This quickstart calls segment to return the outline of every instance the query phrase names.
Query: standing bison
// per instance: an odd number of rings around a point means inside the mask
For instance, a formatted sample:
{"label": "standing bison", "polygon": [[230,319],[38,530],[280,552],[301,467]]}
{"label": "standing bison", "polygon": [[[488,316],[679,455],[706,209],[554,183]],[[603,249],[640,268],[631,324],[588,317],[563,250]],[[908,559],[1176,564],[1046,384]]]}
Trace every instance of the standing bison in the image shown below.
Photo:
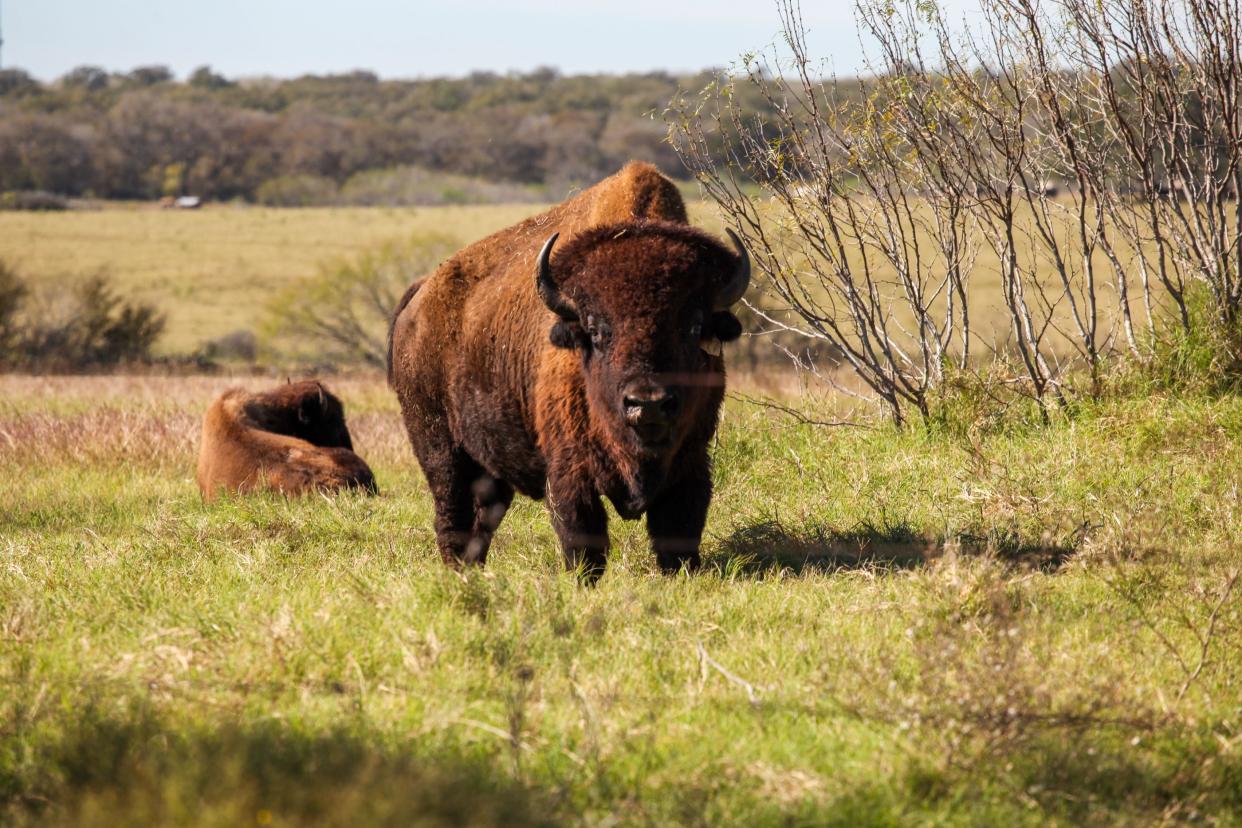
{"label": "standing bison", "polygon": [[728,309],[742,297],[749,280],[749,258],[734,235],[735,251],[688,225],[684,204],[673,184],[649,164],[630,163],[620,172],[558,206],[463,249],[408,292],[394,314],[389,341],[389,381],[399,397],[408,434],[434,499],[437,544],[448,564],[483,563],[494,532],[517,491],[547,502],[568,565],[594,579],[604,572],[608,543],[604,496],[626,520],[644,515],[658,564],[666,572],[698,567],[700,540],[712,492],[708,445],[716,427],[726,377],[718,343],[738,337],[741,326]]}

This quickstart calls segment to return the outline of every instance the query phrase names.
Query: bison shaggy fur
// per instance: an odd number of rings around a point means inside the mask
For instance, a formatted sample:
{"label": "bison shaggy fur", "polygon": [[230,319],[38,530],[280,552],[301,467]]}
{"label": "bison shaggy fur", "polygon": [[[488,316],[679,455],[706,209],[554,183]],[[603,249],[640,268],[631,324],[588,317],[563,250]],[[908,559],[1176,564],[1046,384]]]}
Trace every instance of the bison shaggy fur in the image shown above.
{"label": "bison shaggy fur", "polygon": [[272,490],[288,495],[355,487],[373,493],[377,490],[370,467],[353,451],[341,401],[318,381],[310,380],[287,384],[263,393],[252,393],[239,388],[228,390],[213,402],[205,416],[196,478],[204,500],[212,500],[221,492],[246,493],[258,490]]}
{"label": "bison shaggy fur", "polygon": [[546,501],[567,563],[593,579],[603,572],[608,548],[605,497],[625,520],[644,516],[658,563],[666,572],[698,566],[700,540],[711,497],[710,445],[724,392],[724,367],[719,344],[740,334],[739,322],[727,309],[744,291],[750,268],[745,254],[688,225],[684,204],[675,186],[650,165],[635,163],[552,209],[466,247],[405,294],[392,319],[388,378],[400,401],[407,432],[434,499],[437,545],[448,564],[483,563],[497,526],[517,492]]}

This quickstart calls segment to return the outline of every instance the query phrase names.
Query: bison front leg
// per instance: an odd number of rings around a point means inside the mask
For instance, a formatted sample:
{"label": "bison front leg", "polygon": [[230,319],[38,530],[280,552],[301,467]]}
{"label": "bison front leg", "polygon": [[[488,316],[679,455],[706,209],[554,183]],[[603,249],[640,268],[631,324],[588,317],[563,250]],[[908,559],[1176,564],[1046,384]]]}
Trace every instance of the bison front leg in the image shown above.
{"label": "bison front leg", "polygon": [[682,479],[647,508],[647,528],[658,565],[665,574],[677,573],[683,566],[692,572],[700,566],[700,544],[712,493],[710,474],[706,464],[702,472]]}
{"label": "bison front leg", "polygon": [[592,487],[574,480],[550,476],[548,488],[548,504],[567,567],[571,571],[581,569],[582,577],[589,583],[595,583],[605,570],[609,543],[607,532],[607,515],[602,502]]}

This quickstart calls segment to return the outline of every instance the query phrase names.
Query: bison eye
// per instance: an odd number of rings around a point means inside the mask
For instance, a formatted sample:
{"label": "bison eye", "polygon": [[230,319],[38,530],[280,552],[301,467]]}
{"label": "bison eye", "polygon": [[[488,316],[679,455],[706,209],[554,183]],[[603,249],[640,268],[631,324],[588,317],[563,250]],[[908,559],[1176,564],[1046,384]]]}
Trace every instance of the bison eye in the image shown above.
{"label": "bison eye", "polygon": [[592,345],[595,349],[603,349],[607,344],[610,338],[611,331],[608,325],[592,316],[589,316],[587,322],[587,332],[590,338]]}
{"label": "bison eye", "polygon": [[691,324],[689,331],[690,339],[697,340],[701,338],[702,330],[702,322],[697,320]]}

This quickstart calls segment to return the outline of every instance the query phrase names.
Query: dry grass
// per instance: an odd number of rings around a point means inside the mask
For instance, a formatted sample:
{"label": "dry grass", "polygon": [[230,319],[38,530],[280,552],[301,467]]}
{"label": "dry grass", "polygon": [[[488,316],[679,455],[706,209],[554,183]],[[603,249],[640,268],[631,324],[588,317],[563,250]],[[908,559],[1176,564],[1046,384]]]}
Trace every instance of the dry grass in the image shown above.
{"label": "dry grass", "polygon": [[[329,208],[283,209],[214,205],[200,211],[169,211],[145,207],[113,206],[103,210],[59,213],[0,213],[0,257],[34,280],[57,280],[102,271],[110,272],[117,286],[169,313],[169,325],[156,350],[165,354],[185,354],[233,330],[257,328],[267,302],[291,281],[315,274],[320,266],[417,233],[443,233],[465,244],[541,210],[539,205],[520,204],[422,208]],[[969,287],[976,355],[1006,351],[1011,328],[1002,299],[999,261],[993,250],[981,250]],[[1047,256],[1027,238],[1019,255],[1036,272],[1036,281],[1050,297],[1059,284]],[[1116,289],[1103,259],[1095,262],[1103,275],[1098,288],[1103,325],[1110,326],[1117,317]],[[691,221],[709,231],[720,232],[721,220],[711,203],[691,202]],[[898,295],[893,268],[884,261],[871,262],[884,295]],[[1049,334],[1050,352],[1063,357],[1068,351],[1066,336],[1053,329]],[[1055,312],[1056,328],[1069,333],[1068,304],[1060,299]],[[1142,317],[1137,284],[1131,286],[1131,304],[1138,320]],[[909,323],[909,314],[897,306],[893,317],[904,325]],[[1067,215],[1065,234],[1072,228]]]}
{"label": "dry grass", "polygon": [[[0,375],[0,462],[66,464],[113,467],[140,464],[163,469],[192,469],[197,455],[202,413],[219,394],[233,386],[258,391],[284,380],[262,377],[168,377],[156,375],[89,376],[85,377]],[[328,386],[348,401],[346,412],[352,436],[360,453],[391,463],[411,456],[395,400],[377,376],[331,378]]]}
{"label": "dry grass", "polygon": [[313,274],[321,263],[356,254],[421,231],[444,232],[469,242],[541,209],[532,205],[419,208],[333,208],[275,209],[214,204],[199,211],[160,210],[146,205],[140,207],[114,206],[103,210],[44,213],[0,212],[0,256],[32,280],[59,280],[105,270],[123,292],[153,303],[169,314],[168,330],[158,346],[162,353],[189,353],[208,340],[241,328],[254,328],[261,317],[265,302],[292,279]]}

